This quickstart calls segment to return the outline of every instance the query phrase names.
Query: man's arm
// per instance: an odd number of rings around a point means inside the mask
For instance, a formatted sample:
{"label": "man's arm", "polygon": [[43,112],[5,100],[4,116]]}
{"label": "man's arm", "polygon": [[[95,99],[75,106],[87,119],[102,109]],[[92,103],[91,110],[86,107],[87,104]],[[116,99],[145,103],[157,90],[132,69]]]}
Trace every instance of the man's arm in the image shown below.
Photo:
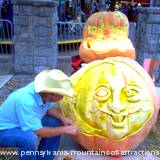
{"label": "man's arm", "polygon": [[61,120],[64,125],[73,125],[73,122],[68,118],[63,115],[59,107],[55,107],[57,108],[52,108],[47,111],[47,113],[49,116],[56,117],[56,118]]}
{"label": "man's arm", "polygon": [[55,107],[57,108],[52,108],[47,111],[47,113],[48,115],[56,118],[61,120],[65,126],[57,127],[51,128],[53,127],[44,127],[40,129],[35,131],[36,135],[43,138],[44,137],[50,137],[57,136],[63,134],[76,135],[78,132],[78,130],[76,126],[71,120],[66,117],[64,117],[60,109],[61,108]]}
{"label": "man's arm", "polygon": [[50,109],[47,111],[47,113],[48,115],[56,118],[62,120],[64,116],[63,115],[59,107],[55,107]]}
{"label": "man's arm", "polygon": [[63,134],[76,135],[78,131],[75,125],[70,125],[70,126],[54,127],[55,128],[49,127],[44,127],[35,131],[36,135],[42,138],[46,137],[50,138],[49,137],[57,136]]}

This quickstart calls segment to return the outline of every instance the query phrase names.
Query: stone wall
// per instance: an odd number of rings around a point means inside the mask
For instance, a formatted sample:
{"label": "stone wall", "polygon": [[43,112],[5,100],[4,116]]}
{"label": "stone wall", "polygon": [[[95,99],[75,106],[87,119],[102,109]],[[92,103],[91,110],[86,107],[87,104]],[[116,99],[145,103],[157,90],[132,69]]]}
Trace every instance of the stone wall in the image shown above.
{"label": "stone wall", "polygon": [[137,56],[137,60],[140,64],[144,64],[143,63],[144,58],[155,57],[156,59],[159,58],[160,54],[160,8],[152,7],[148,7],[150,8],[139,8],[138,17],[137,29],[136,38],[136,46]]}
{"label": "stone wall", "polygon": [[40,72],[44,69],[51,68],[53,68],[57,66],[57,24],[56,26],[57,18],[57,2],[52,0],[13,0],[13,4],[14,16],[13,20],[14,24],[15,44],[15,72],[18,73],[27,73],[31,74]]}

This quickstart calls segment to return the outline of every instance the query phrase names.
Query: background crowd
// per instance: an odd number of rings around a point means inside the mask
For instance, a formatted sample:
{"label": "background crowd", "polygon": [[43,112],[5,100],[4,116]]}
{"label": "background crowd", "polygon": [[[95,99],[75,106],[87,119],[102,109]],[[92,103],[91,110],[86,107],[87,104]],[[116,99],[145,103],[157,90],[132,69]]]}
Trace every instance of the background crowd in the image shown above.
{"label": "background crowd", "polygon": [[[59,21],[78,21],[85,22],[88,17],[92,14],[99,11],[108,11],[110,7],[111,1],[105,1],[105,5],[103,6],[100,5],[99,0],[84,0],[82,4],[79,0],[76,4],[74,0],[69,0],[63,1],[65,0],[60,0],[59,3],[58,7],[58,11]],[[129,21],[136,22],[138,13],[137,11],[138,7],[140,7],[144,4],[140,4],[140,3],[126,1],[126,2],[117,1],[115,6],[115,10],[118,10],[124,13],[128,17]],[[145,5],[146,8],[147,4],[146,3]]]}

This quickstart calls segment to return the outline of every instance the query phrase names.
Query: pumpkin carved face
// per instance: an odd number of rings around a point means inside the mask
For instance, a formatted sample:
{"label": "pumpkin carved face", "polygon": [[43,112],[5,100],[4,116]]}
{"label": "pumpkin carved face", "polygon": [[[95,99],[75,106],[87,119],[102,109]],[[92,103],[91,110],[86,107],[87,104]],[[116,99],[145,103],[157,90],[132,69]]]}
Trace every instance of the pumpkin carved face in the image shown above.
{"label": "pumpkin carved face", "polygon": [[110,12],[112,11],[107,12],[103,11],[104,12],[99,12],[92,14],[87,20],[84,29],[83,34],[83,38],[85,39],[89,37],[97,38],[105,38],[103,39],[110,37],[110,36],[115,34],[120,36],[127,37],[128,37],[128,33],[129,25],[128,19],[124,13],[118,11]]}
{"label": "pumpkin carved face", "polygon": [[106,150],[114,150],[116,149],[121,150],[125,149],[126,150],[133,148],[139,144],[144,138],[148,133],[154,123],[157,116],[158,107],[155,103],[155,93],[153,93],[155,89],[153,84],[149,76],[145,72],[137,63],[132,60],[128,58],[113,57],[115,58],[108,58],[104,60],[99,60],[91,63],[87,65],[74,74],[71,78],[75,91],[75,95],[74,99],[72,99],[65,97],[61,103],[61,108],[65,114],[75,122],[79,128],[81,132],[76,140],[87,149],[99,150],[97,149]]}

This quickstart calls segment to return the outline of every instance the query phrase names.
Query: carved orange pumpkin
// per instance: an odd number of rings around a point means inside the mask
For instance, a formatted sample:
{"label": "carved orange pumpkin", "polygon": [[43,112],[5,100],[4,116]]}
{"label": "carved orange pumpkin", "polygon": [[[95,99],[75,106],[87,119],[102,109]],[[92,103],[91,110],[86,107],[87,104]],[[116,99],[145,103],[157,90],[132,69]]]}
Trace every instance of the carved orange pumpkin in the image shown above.
{"label": "carved orange pumpkin", "polygon": [[104,59],[108,57],[113,57],[118,56],[129,57],[133,59],[135,59],[135,49],[131,42],[128,38],[128,33],[129,25],[128,18],[122,13],[118,11],[112,12],[108,11],[110,12],[99,12],[94,14],[89,17],[85,25],[83,33],[83,40],[80,46],[80,56],[83,61],[87,63],[98,59]]}
{"label": "carved orange pumpkin", "polygon": [[76,141],[88,150],[103,151],[113,151],[118,150],[117,155],[121,151],[127,151],[136,147],[141,143],[150,131],[156,120],[159,108],[159,100],[152,80],[145,70],[135,61],[129,58],[119,57],[111,57],[104,60],[97,60],[86,65],[71,76],[71,80],[73,84],[75,92],[75,97],[73,98],[66,97],[61,101],[60,106],[64,114],[75,122],[80,131],[79,135],[74,137]]}

